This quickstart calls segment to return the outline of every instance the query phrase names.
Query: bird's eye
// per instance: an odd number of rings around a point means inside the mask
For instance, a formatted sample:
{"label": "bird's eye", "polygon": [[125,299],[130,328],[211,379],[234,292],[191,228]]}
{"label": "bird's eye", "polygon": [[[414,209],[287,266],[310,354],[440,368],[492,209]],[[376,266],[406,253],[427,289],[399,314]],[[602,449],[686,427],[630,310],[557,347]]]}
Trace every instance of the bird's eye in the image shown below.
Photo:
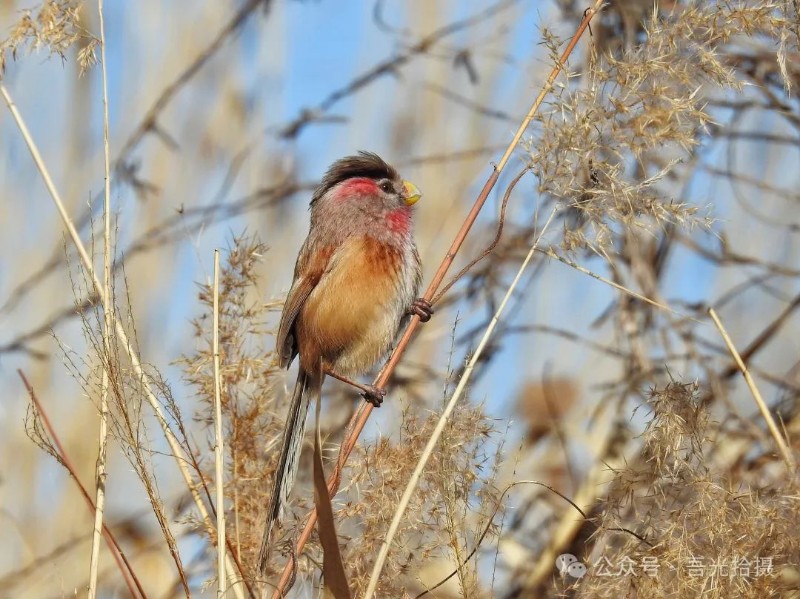
{"label": "bird's eye", "polygon": [[381,190],[388,193],[394,190],[393,189],[391,182],[387,181],[383,181],[380,185]]}

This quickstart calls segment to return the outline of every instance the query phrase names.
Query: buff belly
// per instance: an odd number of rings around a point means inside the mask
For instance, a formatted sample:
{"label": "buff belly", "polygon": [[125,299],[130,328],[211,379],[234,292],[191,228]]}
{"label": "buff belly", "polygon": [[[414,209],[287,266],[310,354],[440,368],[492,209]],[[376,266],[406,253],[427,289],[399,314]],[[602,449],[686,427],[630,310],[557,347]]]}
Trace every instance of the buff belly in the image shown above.
{"label": "buff belly", "polygon": [[400,320],[407,306],[408,300],[403,292],[407,285],[403,284],[399,253],[368,237],[349,241],[341,247],[318,284],[303,305],[296,322],[298,345],[301,365],[309,372],[315,372],[320,360],[326,366],[345,376],[356,376],[370,369],[387,353],[396,335]]}

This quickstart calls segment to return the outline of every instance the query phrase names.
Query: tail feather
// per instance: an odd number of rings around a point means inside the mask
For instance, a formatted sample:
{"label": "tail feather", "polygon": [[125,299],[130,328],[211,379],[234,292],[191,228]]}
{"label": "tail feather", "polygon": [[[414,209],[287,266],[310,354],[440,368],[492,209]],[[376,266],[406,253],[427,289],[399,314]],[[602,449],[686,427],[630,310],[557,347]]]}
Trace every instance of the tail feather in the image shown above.
{"label": "tail feather", "polygon": [[283,512],[296,477],[305,429],[309,398],[312,394],[308,392],[312,384],[310,377],[301,368],[298,375],[284,429],[278,466],[275,472],[271,499],[258,562],[259,571],[262,576],[265,574],[269,558],[272,528],[276,522],[280,522],[283,516]]}

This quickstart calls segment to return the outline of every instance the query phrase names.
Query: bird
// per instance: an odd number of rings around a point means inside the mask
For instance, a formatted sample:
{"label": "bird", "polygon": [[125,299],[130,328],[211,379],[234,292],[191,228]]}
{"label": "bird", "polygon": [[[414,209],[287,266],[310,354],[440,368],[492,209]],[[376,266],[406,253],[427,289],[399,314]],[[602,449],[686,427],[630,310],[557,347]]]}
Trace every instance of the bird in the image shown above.
{"label": "bird", "polygon": [[297,472],[310,398],[319,395],[325,375],[329,375],[359,388],[367,400],[378,407],[386,392],[372,385],[359,384],[353,378],[368,371],[389,352],[399,332],[408,319],[416,315],[425,323],[434,312],[429,301],[417,297],[422,275],[422,266],[413,233],[412,208],[422,195],[415,185],[403,179],[395,168],[374,153],[362,151],[357,154],[339,159],[329,167],[311,197],[309,232],[298,254],[292,284],[283,308],[276,337],[276,350],[280,367],[287,368],[299,354],[298,374],[285,425],[259,557],[259,573],[265,575],[269,558],[272,528],[281,518]]}

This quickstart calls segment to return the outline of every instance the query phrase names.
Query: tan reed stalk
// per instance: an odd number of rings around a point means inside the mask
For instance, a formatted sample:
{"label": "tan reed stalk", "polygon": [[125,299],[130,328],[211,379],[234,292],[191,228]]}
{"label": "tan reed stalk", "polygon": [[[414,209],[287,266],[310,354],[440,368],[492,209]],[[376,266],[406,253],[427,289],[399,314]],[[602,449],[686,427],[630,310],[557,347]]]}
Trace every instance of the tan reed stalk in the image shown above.
{"label": "tan reed stalk", "polygon": [[795,476],[797,469],[796,461],[784,438],[780,432],[771,413],[739,353],[734,346],[732,341],[714,309],[709,307],[708,312],[719,331],[726,345],[742,374],[758,408],[766,422],[770,432],[789,471],[790,476]]}
{"label": "tan reed stalk", "polygon": [[218,597],[224,597],[227,591],[225,570],[226,546],[225,514],[224,505],[224,445],[222,419],[219,340],[219,250],[215,249],[214,253],[213,294],[213,354],[214,388],[215,430],[215,469],[216,501],[217,542],[218,560]]}
{"label": "tan reed stalk", "polygon": [[104,28],[103,0],[98,0],[102,78],[103,106],[103,123],[104,177],[104,267],[103,294],[104,320],[102,332],[104,356],[102,358],[106,365],[102,371],[100,403],[100,415],[98,449],[96,468],[96,488],[95,511],[90,562],[88,598],[95,599],[97,595],[97,584],[99,560],[100,538],[102,532],[105,503],[105,499],[108,423],[108,409],[109,369],[112,361],[113,309],[111,286],[112,251],[111,244],[111,210],[109,122],[106,59],[106,42]]}

